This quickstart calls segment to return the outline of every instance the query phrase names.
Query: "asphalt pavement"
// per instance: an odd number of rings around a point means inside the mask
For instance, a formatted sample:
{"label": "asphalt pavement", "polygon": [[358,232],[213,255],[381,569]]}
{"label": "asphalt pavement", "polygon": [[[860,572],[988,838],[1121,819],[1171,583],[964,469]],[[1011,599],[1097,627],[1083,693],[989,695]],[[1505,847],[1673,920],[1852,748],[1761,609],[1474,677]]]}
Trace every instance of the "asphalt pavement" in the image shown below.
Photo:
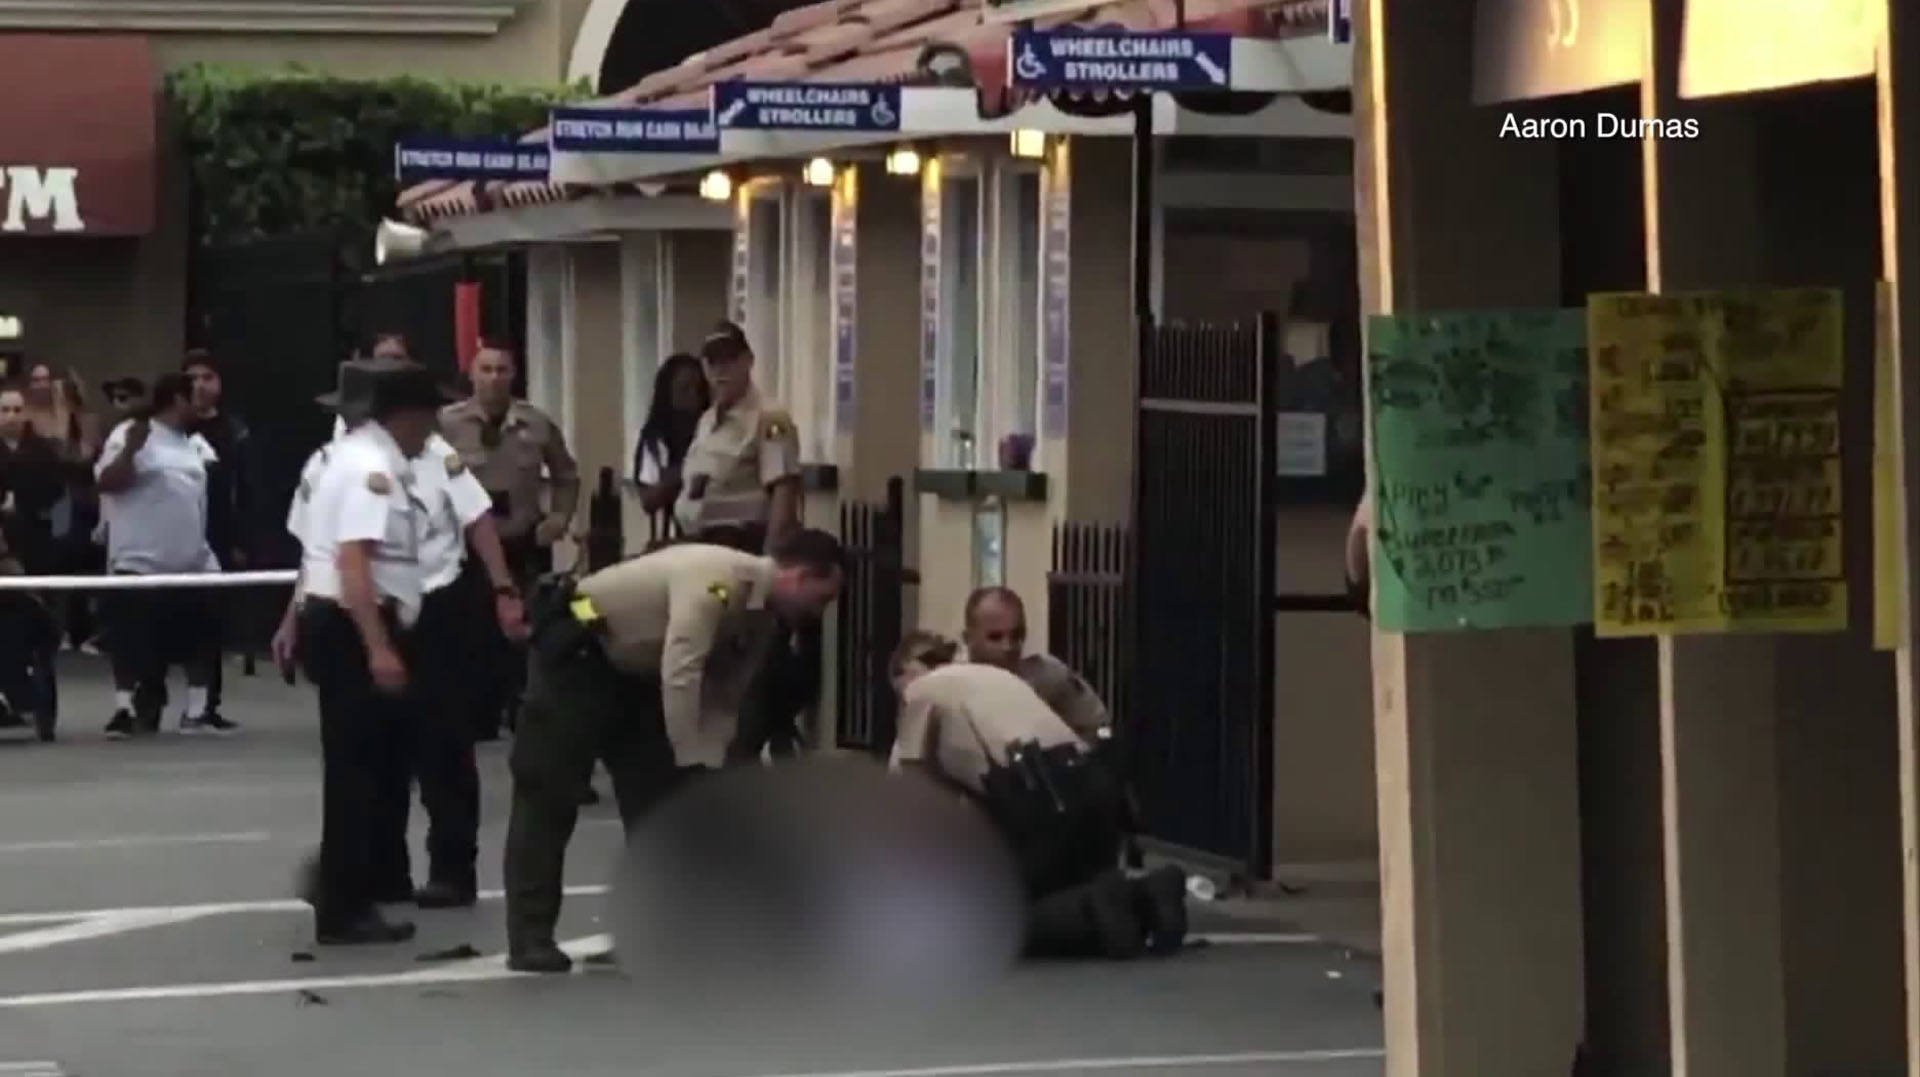
{"label": "asphalt pavement", "polygon": [[[520,977],[505,971],[498,893],[473,910],[418,913],[421,936],[407,947],[315,952],[306,908],[291,898],[294,866],[318,836],[318,746],[310,691],[230,670],[228,715],[246,727],[235,738],[184,737],[173,731],[152,740],[113,744],[101,737],[110,699],[100,661],[73,656],[63,670],[62,741],[44,746],[12,733],[0,737],[0,1076],[311,1077],[372,1073],[490,1077],[536,1073],[681,1077],[966,1077],[1119,1074],[1143,1077],[1377,1077],[1384,1072],[1371,968],[1286,924],[1196,913],[1196,929],[1210,940],[1174,957],[1123,964],[1030,964],[936,1014],[865,1012],[851,1025],[796,1029],[730,1012],[724,999],[692,999],[664,1009],[640,996],[628,971],[586,967],[566,978]],[[620,845],[611,805],[586,809],[569,861],[569,897],[560,934],[579,955],[606,947],[605,882]],[[484,746],[483,887],[499,887],[498,852],[507,809],[502,745]]]}

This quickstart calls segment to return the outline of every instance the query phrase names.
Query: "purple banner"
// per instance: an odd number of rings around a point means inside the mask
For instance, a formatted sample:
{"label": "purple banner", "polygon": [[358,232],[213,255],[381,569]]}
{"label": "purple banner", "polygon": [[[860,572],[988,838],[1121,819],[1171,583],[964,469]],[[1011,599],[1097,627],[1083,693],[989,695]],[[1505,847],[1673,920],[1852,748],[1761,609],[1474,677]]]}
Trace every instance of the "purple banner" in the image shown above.
{"label": "purple banner", "polygon": [[922,183],[922,220],[921,283],[920,421],[922,431],[933,431],[936,425],[939,373],[939,357],[938,353],[941,279],[941,193],[935,181]]}
{"label": "purple banner", "polygon": [[842,435],[854,432],[857,404],[856,400],[857,216],[856,170],[848,169],[832,201],[830,270],[832,279],[834,345],[833,353],[835,427]]}
{"label": "purple banner", "polygon": [[1056,156],[1044,178],[1046,185],[1043,207],[1042,253],[1042,339],[1041,343],[1043,436],[1050,438],[1066,437],[1068,422],[1071,203],[1070,194],[1071,181],[1065,154]]}

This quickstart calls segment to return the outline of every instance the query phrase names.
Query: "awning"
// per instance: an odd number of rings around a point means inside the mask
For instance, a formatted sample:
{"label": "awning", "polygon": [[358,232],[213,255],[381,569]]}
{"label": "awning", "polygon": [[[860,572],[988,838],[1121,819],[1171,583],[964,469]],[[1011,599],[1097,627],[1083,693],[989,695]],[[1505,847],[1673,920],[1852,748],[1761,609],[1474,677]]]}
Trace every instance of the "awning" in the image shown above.
{"label": "awning", "polygon": [[[982,22],[978,0],[828,0],[784,13],[766,27],[647,77],[631,88],[595,103],[669,108],[704,106],[711,85],[734,78],[972,86],[985,113],[996,116],[1028,102],[1006,85],[1006,49],[1014,24]],[[1324,31],[1328,0],[1184,0],[1185,26],[1190,29],[1248,36],[1285,36]],[[417,186],[401,195],[399,207],[411,219],[424,220],[477,211],[496,205],[515,206],[568,198],[567,189],[544,183],[485,185],[457,184]],[[1077,23],[1135,30],[1162,30],[1176,27],[1180,12],[1177,0],[1112,0],[1034,22],[1043,28]],[[544,129],[527,137],[545,139]]]}
{"label": "awning", "polygon": [[152,232],[155,218],[156,186],[157,77],[146,39],[138,36],[29,34],[0,34],[0,101],[6,102],[0,125],[0,239],[18,235],[139,236]]}

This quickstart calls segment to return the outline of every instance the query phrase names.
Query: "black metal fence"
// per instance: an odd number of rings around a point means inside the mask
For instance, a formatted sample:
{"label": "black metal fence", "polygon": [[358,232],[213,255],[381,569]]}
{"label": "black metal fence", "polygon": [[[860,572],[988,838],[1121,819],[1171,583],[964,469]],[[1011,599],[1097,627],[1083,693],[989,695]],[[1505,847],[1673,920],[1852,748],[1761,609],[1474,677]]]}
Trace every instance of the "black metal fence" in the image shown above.
{"label": "black metal fence", "polygon": [[905,606],[905,586],[915,578],[905,565],[905,495],[903,479],[897,476],[888,481],[885,502],[879,505],[843,499],[840,505],[840,535],[848,557],[848,577],[838,604],[836,742],[839,747],[883,754],[892,749],[897,707],[886,665],[902,637]]}
{"label": "black metal fence", "polygon": [[1128,751],[1147,836],[1188,856],[1217,861],[1252,878],[1264,878],[1271,865],[1274,747],[1274,622],[1276,535],[1276,427],[1281,332],[1278,319],[1269,313],[1246,325],[1141,326],[1135,500],[1132,532],[1132,596]]}
{"label": "black metal fence", "polygon": [[1103,699],[1122,737],[1128,732],[1133,686],[1131,676],[1131,592],[1128,583],[1132,555],[1130,537],[1125,526],[1068,522],[1055,525],[1052,541],[1052,568],[1048,575],[1048,650],[1080,675]]}

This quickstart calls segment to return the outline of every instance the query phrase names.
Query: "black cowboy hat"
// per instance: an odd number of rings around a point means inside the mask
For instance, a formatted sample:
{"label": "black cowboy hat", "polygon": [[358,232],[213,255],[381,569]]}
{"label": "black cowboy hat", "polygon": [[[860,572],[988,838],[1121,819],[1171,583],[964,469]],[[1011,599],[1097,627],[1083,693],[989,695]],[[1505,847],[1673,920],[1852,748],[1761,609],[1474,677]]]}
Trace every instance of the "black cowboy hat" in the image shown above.
{"label": "black cowboy hat", "polygon": [[375,359],[365,361],[373,376],[371,407],[387,410],[438,409],[453,400],[431,371],[412,361]]}
{"label": "black cowboy hat", "polygon": [[[371,407],[380,386],[391,376],[403,373],[412,378],[416,372],[425,373],[424,368],[411,361],[360,356],[339,364],[337,388],[314,398],[319,405],[348,417],[356,414],[363,417]],[[439,405],[457,400],[460,396],[447,388],[436,384]]]}

